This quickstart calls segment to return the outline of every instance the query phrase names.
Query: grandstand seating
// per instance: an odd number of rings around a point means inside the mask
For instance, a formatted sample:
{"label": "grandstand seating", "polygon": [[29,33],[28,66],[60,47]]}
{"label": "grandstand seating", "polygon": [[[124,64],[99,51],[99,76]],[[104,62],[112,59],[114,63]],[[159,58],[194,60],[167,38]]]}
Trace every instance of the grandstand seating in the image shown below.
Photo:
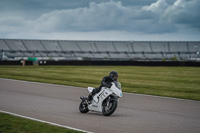
{"label": "grandstand seating", "polygon": [[78,44],[78,45],[81,51],[87,52],[92,51],[90,52],[95,51],[96,51],[95,47],[93,43],[94,42],[88,41],[81,41],[76,43]]}
{"label": "grandstand seating", "polygon": [[8,48],[9,46],[11,50],[22,51],[27,51],[27,50],[23,44],[21,40],[5,40],[5,41],[8,46]]}
{"label": "grandstand seating", "polygon": [[132,52],[133,51],[131,45],[131,43],[126,41],[120,42],[122,41],[116,42],[116,41],[113,43],[116,49],[116,51],[121,52]]}
{"label": "grandstand seating", "polygon": [[10,48],[5,44],[4,40],[0,40],[0,50],[10,50]]}
{"label": "grandstand seating", "polygon": [[110,58],[116,58],[123,59],[128,58],[128,55],[125,53],[109,53]]}
{"label": "grandstand seating", "polygon": [[102,52],[108,51],[111,52],[116,52],[115,48],[114,47],[112,42],[106,41],[98,41],[93,44],[96,46],[96,50]]}
{"label": "grandstand seating", "polygon": [[188,46],[189,52],[195,52],[200,51],[200,42],[188,42]]}
{"label": "grandstand seating", "polygon": [[21,52],[5,52],[5,55],[9,57],[24,57],[25,55]]}
{"label": "grandstand seating", "polygon": [[145,59],[144,53],[133,53],[135,54],[130,54],[131,58],[135,59],[133,60],[138,60]]}
{"label": "grandstand seating", "polygon": [[180,53],[179,59],[180,58],[182,60],[187,60],[191,57],[190,54],[188,54]]}
{"label": "grandstand seating", "polygon": [[137,52],[152,52],[151,48],[150,47],[149,42],[136,42],[132,43],[134,51]]}
{"label": "grandstand seating", "polygon": [[179,60],[180,58],[179,54],[177,53],[168,53],[165,55],[165,59],[172,60],[177,60],[175,59]]}
{"label": "grandstand seating", "polygon": [[151,42],[150,44],[152,48],[153,52],[169,52],[168,49],[168,42]]}
{"label": "grandstand seating", "polygon": [[60,41],[59,43],[63,51],[80,51],[80,47],[79,49],[78,45],[76,41]]}
{"label": "grandstand seating", "polygon": [[89,58],[93,58],[94,56],[95,55],[91,54],[92,51],[96,51],[96,48],[95,50],[93,42],[89,41],[79,41],[81,42],[77,42],[77,45],[80,50],[80,52],[88,52],[86,53],[80,53],[76,55],[79,56],[87,58],[88,57]]}
{"label": "grandstand seating", "polygon": [[31,41],[33,40],[23,40],[24,44],[28,51],[45,51],[44,45],[43,47],[41,43],[39,42],[41,41],[35,40]]}
{"label": "grandstand seating", "polygon": [[41,41],[42,45],[44,46],[47,51],[62,51],[57,42],[55,41]]}
{"label": "grandstand seating", "polygon": [[31,40],[9,39],[0,39],[0,56],[4,52],[8,59],[10,58],[15,59],[15,57],[21,58],[34,57],[51,59],[54,58],[63,58],[67,60],[70,59],[76,59],[80,58],[84,59],[93,60],[97,59],[98,60],[189,60],[192,58],[198,58],[197,52],[200,51],[200,41],[192,42],[184,42],[172,41],[174,42],[166,41],[108,41],[78,41],[56,40]]}
{"label": "grandstand seating", "polygon": [[157,60],[165,58],[163,56],[160,52],[155,54],[153,53],[150,54],[148,53],[143,54],[145,55],[145,59],[153,60]]}
{"label": "grandstand seating", "polygon": [[176,51],[181,52],[188,52],[187,46],[187,42],[170,42],[169,45],[170,52],[178,52]]}

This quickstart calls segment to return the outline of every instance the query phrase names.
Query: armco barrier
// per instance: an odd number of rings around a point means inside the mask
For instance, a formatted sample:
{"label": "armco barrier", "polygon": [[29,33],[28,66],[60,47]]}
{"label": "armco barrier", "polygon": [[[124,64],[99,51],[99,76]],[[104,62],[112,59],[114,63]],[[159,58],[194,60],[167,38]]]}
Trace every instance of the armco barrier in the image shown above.
{"label": "armco barrier", "polygon": [[[200,66],[200,62],[184,61],[46,61],[40,60],[39,62],[38,60],[38,65],[77,65],[90,66],[88,65],[95,66],[110,66],[114,65],[119,66],[194,66],[198,67]],[[22,61],[0,61],[0,65],[22,65]],[[25,65],[33,65],[33,62],[31,61],[27,61],[26,60]]]}

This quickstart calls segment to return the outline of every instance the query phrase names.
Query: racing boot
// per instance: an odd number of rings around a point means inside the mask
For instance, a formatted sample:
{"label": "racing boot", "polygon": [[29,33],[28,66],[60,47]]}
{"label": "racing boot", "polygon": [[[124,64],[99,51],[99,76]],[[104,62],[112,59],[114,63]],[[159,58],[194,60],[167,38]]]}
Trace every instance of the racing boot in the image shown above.
{"label": "racing boot", "polygon": [[93,93],[90,93],[87,98],[87,100],[89,103],[90,104],[93,99]]}
{"label": "racing boot", "polygon": [[87,98],[87,99],[89,103],[90,104],[93,99],[93,97],[96,93],[96,89],[93,89],[93,90],[89,95]]}

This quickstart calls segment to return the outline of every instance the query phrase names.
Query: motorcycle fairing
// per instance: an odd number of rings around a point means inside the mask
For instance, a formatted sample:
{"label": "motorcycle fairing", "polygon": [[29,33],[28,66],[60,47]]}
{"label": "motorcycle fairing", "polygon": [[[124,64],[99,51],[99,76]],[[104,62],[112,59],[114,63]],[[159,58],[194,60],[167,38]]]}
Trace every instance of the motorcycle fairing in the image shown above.
{"label": "motorcycle fairing", "polygon": [[[112,94],[112,92],[104,87],[103,86],[102,90],[93,97],[92,104],[91,104],[88,106],[89,110],[98,111],[102,111],[102,104],[105,99],[110,95]],[[89,91],[89,86],[88,89]]]}

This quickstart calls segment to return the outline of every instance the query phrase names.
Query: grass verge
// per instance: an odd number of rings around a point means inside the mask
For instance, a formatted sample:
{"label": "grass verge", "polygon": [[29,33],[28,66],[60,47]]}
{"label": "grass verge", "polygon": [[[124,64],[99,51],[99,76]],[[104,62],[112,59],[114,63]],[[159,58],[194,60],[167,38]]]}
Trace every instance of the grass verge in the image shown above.
{"label": "grass verge", "polygon": [[54,126],[47,124],[38,122],[31,120],[26,119],[14,116],[2,113],[0,113],[0,133],[81,133],[81,132],[68,129]]}
{"label": "grass verge", "polygon": [[124,66],[28,66],[24,67],[20,66],[0,66],[0,78],[6,78],[22,80],[31,81],[50,83],[57,84],[74,86],[85,87],[92,86],[96,87],[99,86],[101,81],[104,76],[108,75],[111,70],[115,70],[119,73],[119,77],[118,81],[121,81],[123,91],[133,93],[147,94],[161,96],[172,97],[186,99],[196,100],[200,100],[200,67],[146,67]]}

